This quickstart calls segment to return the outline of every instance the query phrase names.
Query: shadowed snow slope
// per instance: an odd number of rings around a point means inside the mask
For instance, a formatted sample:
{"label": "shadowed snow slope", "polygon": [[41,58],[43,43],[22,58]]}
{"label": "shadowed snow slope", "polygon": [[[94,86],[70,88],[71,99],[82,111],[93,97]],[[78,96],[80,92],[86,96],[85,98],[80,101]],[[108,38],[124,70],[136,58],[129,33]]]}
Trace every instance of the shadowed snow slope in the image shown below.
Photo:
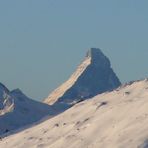
{"label": "shadowed snow slope", "polygon": [[68,105],[72,105],[82,100],[84,100],[90,98],[106,91],[108,91],[112,90],[116,88],[121,84],[115,73],[113,72],[109,59],[102,53],[100,49],[92,48],[88,51],[88,52],[84,60],[70,78],[70,79],[50,94],[49,96],[44,102],[51,105],[54,104],[55,108],[59,108],[59,104],[64,106]]}
{"label": "shadowed snow slope", "polygon": [[51,115],[53,112],[51,108],[51,107],[46,104],[41,103],[33,100],[24,95],[19,89],[14,90],[10,92],[3,84],[0,84],[0,135],[10,131],[13,130],[15,130],[21,127],[23,127],[34,122],[38,121],[47,115]]}
{"label": "shadowed snow slope", "polygon": [[67,148],[129,148],[146,148],[146,145],[148,145],[148,86],[148,80],[146,80],[130,83],[121,87],[114,91],[98,95],[92,99],[79,103],[63,113],[29,129],[23,131],[19,133],[5,138],[0,141],[0,147],[3,148]]}

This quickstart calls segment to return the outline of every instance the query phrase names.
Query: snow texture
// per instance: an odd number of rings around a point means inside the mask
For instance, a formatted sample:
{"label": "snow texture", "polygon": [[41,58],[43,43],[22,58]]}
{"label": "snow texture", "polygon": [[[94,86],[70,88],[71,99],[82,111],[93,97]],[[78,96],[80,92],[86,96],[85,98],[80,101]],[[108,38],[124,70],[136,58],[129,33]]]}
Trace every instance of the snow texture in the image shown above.
{"label": "snow texture", "polygon": [[148,79],[144,80],[130,83],[120,87],[112,92],[108,92],[98,95],[93,98],[79,103],[64,112],[37,125],[27,129],[19,133],[10,136],[0,140],[0,147],[3,148],[64,148],[68,147],[69,148],[147,148],[148,144],[148,83]]}

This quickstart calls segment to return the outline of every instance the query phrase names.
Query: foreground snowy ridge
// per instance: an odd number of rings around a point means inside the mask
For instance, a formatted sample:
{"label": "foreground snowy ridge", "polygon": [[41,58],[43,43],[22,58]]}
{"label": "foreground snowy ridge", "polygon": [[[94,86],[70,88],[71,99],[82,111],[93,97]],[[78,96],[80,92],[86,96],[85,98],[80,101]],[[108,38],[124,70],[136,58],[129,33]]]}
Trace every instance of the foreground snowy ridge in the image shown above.
{"label": "foreground snowy ridge", "polygon": [[134,82],[127,85],[121,87],[111,92],[105,93],[97,96],[92,99],[79,103],[63,113],[40,124],[19,133],[5,138],[0,141],[0,148],[58,148],[66,148],[64,147],[73,148],[147,148],[148,144],[148,85],[148,81],[146,78],[145,80]]}

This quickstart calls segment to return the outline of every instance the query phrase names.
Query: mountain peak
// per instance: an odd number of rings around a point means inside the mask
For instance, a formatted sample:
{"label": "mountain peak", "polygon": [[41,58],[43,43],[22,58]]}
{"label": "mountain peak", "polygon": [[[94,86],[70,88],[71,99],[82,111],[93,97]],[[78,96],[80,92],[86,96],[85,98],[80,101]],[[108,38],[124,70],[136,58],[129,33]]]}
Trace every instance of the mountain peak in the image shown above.
{"label": "mountain peak", "polygon": [[0,92],[3,92],[8,93],[10,91],[8,89],[4,84],[0,83]]}
{"label": "mountain peak", "polygon": [[101,50],[102,49],[96,48],[90,48],[87,53],[87,57],[92,57],[98,55],[96,56],[101,55],[103,54]]}
{"label": "mountain peak", "polygon": [[116,88],[121,85],[121,84],[118,78],[111,67],[110,61],[109,60],[103,53],[99,48],[92,48],[87,52],[86,57],[83,62],[79,65],[77,69],[67,81],[53,92],[53,94],[52,92],[46,100],[45,98],[45,103],[52,105],[52,104],[56,104],[60,103],[65,104],[72,104],[79,101],[83,99],[84,100],[92,97],[103,92],[112,90]]}
{"label": "mountain peak", "polygon": [[4,133],[4,135],[11,134],[12,129],[13,130],[16,130],[23,127],[24,128],[28,125],[33,124],[31,123],[37,122],[46,116],[49,115],[53,114],[53,109],[49,106],[48,105],[31,99],[24,94],[20,89],[16,89],[8,92],[6,90],[8,89],[2,84],[0,84],[0,138]]}
{"label": "mountain peak", "polygon": [[105,68],[103,67],[107,68],[108,66],[108,68],[112,66],[111,65],[109,59],[105,56],[101,50],[102,49],[96,48],[90,48],[87,53],[86,56],[87,57],[91,58],[91,64],[97,67],[100,67]]}
{"label": "mountain peak", "polygon": [[12,89],[11,93],[19,94],[23,94],[23,92],[18,88],[13,90]]}
{"label": "mountain peak", "polygon": [[24,100],[29,99],[18,87],[17,89],[15,89],[10,92],[12,96],[18,99],[26,101]]}

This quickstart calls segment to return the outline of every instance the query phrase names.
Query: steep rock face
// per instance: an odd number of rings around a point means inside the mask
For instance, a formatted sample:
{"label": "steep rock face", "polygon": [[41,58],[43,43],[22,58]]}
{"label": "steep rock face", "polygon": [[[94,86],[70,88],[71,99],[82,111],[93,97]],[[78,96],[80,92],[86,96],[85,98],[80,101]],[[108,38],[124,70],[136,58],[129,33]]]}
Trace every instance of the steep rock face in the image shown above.
{"label": "steep rock face", "polygon": [[40,120],[44,117],[48,115],[53,115],[53,110],[49,105],[39,102],[38,102],[27,97],[22,91],[18,89],[11,91],[9,91],[2,83],[0,86],[0,98],[1,102],[0,117],[0,135],[3,134],[7,133],[7,132],[21,128],[27,125],[31,124]]}
{"label": "steep rock face", "polygon": [[121,83],[112,69],[111,66],[109,59],[104,55],[100,49],[92,48],[87,52],[87,54],[84,60],[80,65],[75,72],[70,78],[70,79],[58,88],[52,93],[51,93],[47,99],[45,99],[45,103],[52,105],[53,104],[70,104],[74,104],[82,100],[84,100],[92,97],[103,92],[112,90],[116,88],[121,85]]}

